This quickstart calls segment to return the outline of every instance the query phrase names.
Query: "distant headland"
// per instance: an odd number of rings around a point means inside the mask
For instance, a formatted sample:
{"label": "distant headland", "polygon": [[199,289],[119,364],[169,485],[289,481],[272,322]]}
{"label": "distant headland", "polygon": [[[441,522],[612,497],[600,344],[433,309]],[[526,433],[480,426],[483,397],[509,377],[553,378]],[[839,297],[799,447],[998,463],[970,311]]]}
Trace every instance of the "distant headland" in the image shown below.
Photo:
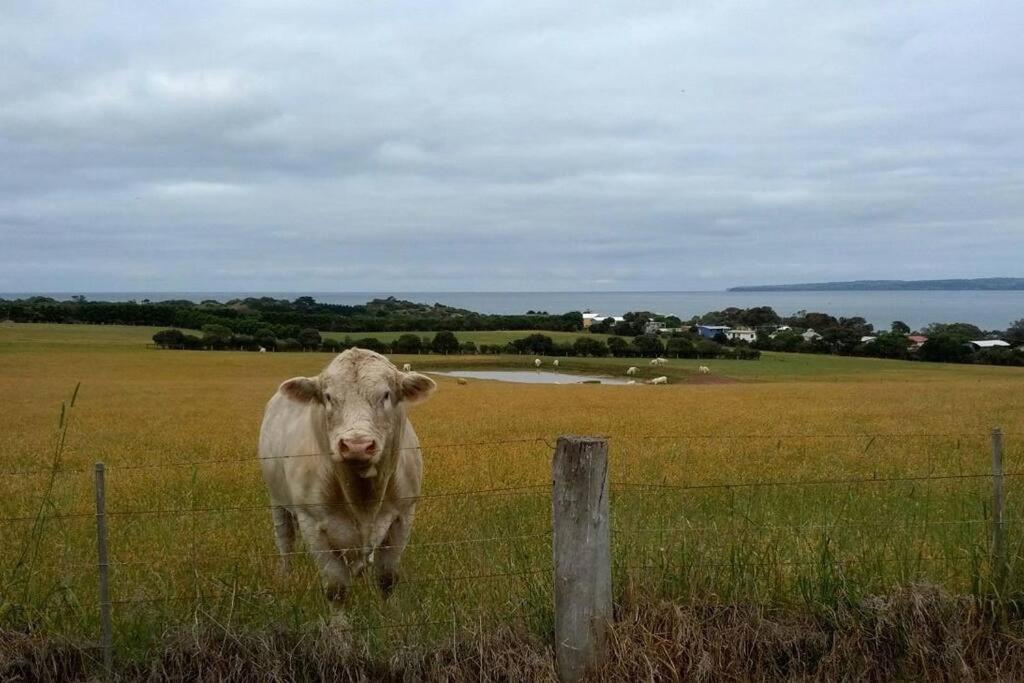
{"label": "distant headland", "polygon": [[835,282],[807,283],[774,285],[740,286],[729,288],[730,292],[831,291],[968,291],[972,290],[983,291],[1024,291],[1024,278],[994,277],[992,278],[922,280],[862,280]]}

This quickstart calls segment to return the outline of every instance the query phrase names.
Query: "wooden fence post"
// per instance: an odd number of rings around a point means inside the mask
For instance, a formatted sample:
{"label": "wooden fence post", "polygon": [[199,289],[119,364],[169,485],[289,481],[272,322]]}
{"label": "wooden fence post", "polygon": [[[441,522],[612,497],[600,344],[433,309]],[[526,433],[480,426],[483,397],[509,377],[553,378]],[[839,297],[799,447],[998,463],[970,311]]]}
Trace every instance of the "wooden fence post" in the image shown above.
{"label": "wooden fence post", "polygon": [[558,438],[552,466],[552,505],[556,664],[560,681],[569,682],[579,681],[587,670],[600,665],[605,654],[608,627],[612,618],[609,498],[608,491],[608,443],[605,438],[564,436]]}
{"label": "wooden fence post", "polygon": [[992,538],[992,558],[993,576],[996,590],[1001,599],[1004,592],[1008,571],[1008,561],[1006,549],[1006,531],[1004,517],[1005,502],[1004,497],[1003,438],[1001,428],[993,428],[991,435],[992,455],[992,513],[993,517]]}
{"label": "wooden fence post", "polygon": [[97,562],[99,582],[99,601],[104,672],[107,680],[111,680],[112,670],[112,648],[111,605],[109,597],[109,570],[106,521],[105,514],[105,471],[103,463],[96,463],[94,471],[95,503],[96,508]]}

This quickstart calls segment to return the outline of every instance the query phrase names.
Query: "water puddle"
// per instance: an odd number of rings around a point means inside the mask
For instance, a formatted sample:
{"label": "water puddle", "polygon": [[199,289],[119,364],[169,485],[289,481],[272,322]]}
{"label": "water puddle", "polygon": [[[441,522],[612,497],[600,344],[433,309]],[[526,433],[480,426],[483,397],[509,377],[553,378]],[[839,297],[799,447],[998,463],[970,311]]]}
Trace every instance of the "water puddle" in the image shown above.
{"label": "water puddle", "polygon": [[628,380],[604,376],[592,376],[543,371],[524,370],[520,371],[490,370],[433,372],[434,374],[471,379],[493,380],[517,383],[556,384],[607,384],[622,385],[627,384]]}

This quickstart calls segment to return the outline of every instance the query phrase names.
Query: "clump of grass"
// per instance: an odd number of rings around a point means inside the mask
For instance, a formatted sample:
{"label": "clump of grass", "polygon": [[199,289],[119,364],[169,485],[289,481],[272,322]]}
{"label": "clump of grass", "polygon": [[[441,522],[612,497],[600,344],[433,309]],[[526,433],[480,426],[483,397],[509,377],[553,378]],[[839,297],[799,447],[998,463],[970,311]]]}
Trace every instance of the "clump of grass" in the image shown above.
{"label": "clump of grass", "polygon": [[[710,598],[683,603],[641,595],[619,605],[604,665],[590,676],[595,680],[949,680],[1020,680],[1024,675],[1024,621],[1019,613],[1006,614],[994,603],[948,593],[933,585],[908,585],[886,594],[840,605],[828,613],[803,608],[720,602]],[[145,657],[117,659],[114,678],[126,680],[252,681],[556,681],[550,634],[541,635],[519,623],[492,629],[458,628],[444,641],[433,646],[407,646],[386,652],[350,638],[324,621],[313,627],[232,632],[202,617],[193,628],[164,633]],[[69,641],[0,631],[0,680],[74,681],[88,679],[96,673],[95,652]]]}

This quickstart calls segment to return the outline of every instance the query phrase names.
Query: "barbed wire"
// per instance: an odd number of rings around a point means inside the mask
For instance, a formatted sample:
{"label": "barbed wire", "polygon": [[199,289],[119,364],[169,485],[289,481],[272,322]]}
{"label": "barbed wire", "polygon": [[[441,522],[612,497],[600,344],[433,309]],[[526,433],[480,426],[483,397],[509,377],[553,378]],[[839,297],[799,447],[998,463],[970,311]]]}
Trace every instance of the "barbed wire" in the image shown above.
{"label": "barbed wire", "polygon": [[[825,439],[867,439],[966,438],[984,438],[990,435],[986,432],[902,433],[866,433],[836,433],[814,434],[803,433],[745,434],[633,434],[605,435],[599,438],[617,441],[625,441],[634,439],[649,440],[736,440]],[[202,466],[220,464],[253,464],[265,460],[317,457],[331,457],[330,451],[281,455],[237,458],[218,458],[199,460],[121,465],[115,464],[105,465],[108,471],[116,470],[123,471]],[[425,451],[446,449],[533,443],[543,444],[553,451],[554,447],[549,437],[529,437],[529,438],[437,444],[427,444],[414,447],[402,447],[394,450],[418,450]],[[0,476],[27,476],[45,474],[81,474],[94,471],[92,467],[58,467],[0,471]],[[1003,436],[1024,436],[1024,432],[1002,432]]]}
{"label": "barbed wire", "polygon": [[[977,561],[978,558],[968,556],[958,557],[916,556],[911,558],[884,558],[880,557],[862,558],[835,558],[831,559],[819,557],[815,559],[803,560],[775,560],[754,562],[740,561],[700,562],[688,562],[679,569],[696,568],[767,567],[826,565],[863,564],[910,564],[924,562],[931,562],[949,564]],[[634,564],[626,564],[621,567],[627,569],[664,569],[665,565],[656,563]]]}
{"label": "barbed wire", "polygon": [[[884,526],[890,528],[922,528],[992,523],[993,519],[977,518],[979,519],[959,520],[897,521],[889,520],[846,520],[829,523],[760,524],[744,523],[740,520],[736,530],[754,529],[765,530],[794,530],[839,529],[851,527],[876,526]],[[616,526],[612,530],[612,534],[648,534],[661,533],[721,531],[723,527],[731,526],[737,521],[730,517],[728,522],[717,525],[698,526],[654,527],[635,526],[627,527]],[[1003,524],[1017,524],[1024,519],[1003,519]]]}
{"label": "barbed wire", "polygon": [[[544,567],[525,570],[479,574],[437,575],[424,578],[402,578],[398,585],[467,581],[489,580],[546,574],[553,572],[553,567]],[[196,601],[196,595],[188,596],[163,596],[119,599],[111,600],[111,604],[145,604],[167,602]],[[312,584],[302,589],[282,590],[278,591],[258,589],[248,595],[255,596],[263,595],[268,596],[307,594],[318,596],[322,595],[322,588]]]}
{"label": "barbed wire", "polygon": [[[1024,472],[1007,472],[1000,475],[989,473],[937,475],[913,475],[889,477],[865,477],[755,481],[741,481],[695,484],[673,484],[650,482],[612,481],[609,486],[620,491],[624,489],[699,490],[762,487],[819,486],[989,479],[997,476],[1012,478],[1024,476]],[[106,516],[185,515],[237,512],[267,511],[279,508],[292,510],[313,508],[370,509],[370,506],[353,505],[346,502],[325,502],[321,503],[298,503],[278,505],[268,504],[241,506],[141,509],[131,510],[106,510]],[[550,483],[441,492],[399,497],[392,500],[401,502],[416,501],[467,496],[516,494],[549,496]],[[96,512],[74,512],[48,515],[47,520],[63,520],[95,516]],[[14,523],[35,520],[35,515],[9,517],[0,517],[0,523]],[[525,492],[546,489],[536,495]]]}
{"label": "barbed wire", "polygon": [[993,478],[997,476],[1004,477],[1017,477],[1024,476],[1024,472],[1008,472],[997,475],[990,473],[946,475],[917,475],[890,477],[863,477],[855,478],[784,480],[728,482],[700,484],[676,484],[618,481],[610,482],[610,486],[624,488],[650,488],[672,490],[696,490],[722,488],[735,488],[793,486],[837,485],[878,483],[889,483]]}

